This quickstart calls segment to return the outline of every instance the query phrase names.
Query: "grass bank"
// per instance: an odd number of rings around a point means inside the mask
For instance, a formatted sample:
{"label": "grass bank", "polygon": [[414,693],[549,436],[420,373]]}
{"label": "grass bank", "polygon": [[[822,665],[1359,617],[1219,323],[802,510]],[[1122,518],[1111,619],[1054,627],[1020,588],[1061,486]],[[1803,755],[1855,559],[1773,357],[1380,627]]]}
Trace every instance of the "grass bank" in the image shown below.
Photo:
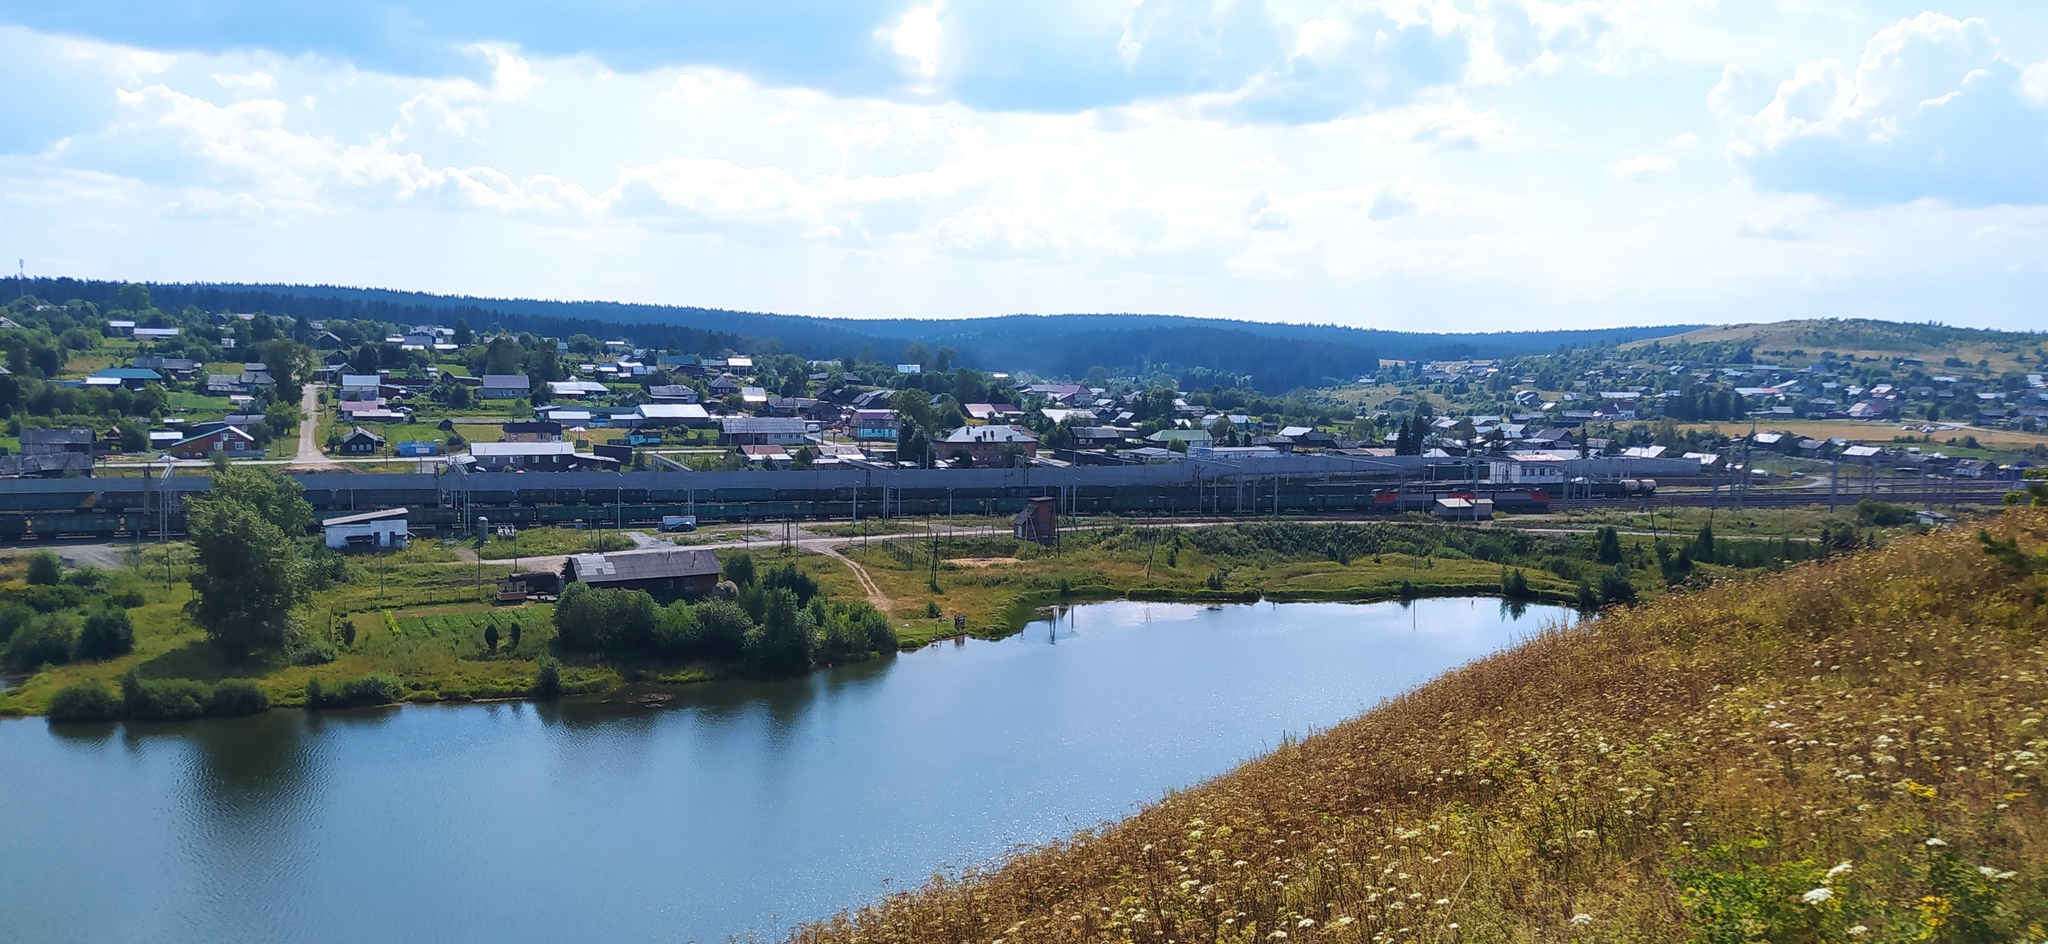
{"label": "grass bank", "polygon": [[[894,605],[890,612],[906,647],[957,634],[953,617],[963,617],[967,634],[994,638],[1019,630],[1044,605],[1126,597],[1168,600],[1368,601],[1503,592],[1503,576],[1520,573],[1525,600],[1576,603],[1582,582],[1598,583],[1614,570],[1614,562],[1601,563],[1597,534],[1542,534],[1506,529],[1477,529],[1416,522],[1325,524],[1250,522],[1196,528],[1121,523],[1067,533],[1056,549],[1004,537],[954,536],[934,542],[907,537],[846,546],[842,552],[863,567]],[[1621,534],[1616,543],[1630,592],[1647,598],[1668,584],[1653,537]],[[1740,572],[1732,564],[1693,564],[1683,579],[1705,581]],[[1667,537],[1666,555],[1680,543]]]}
{"label": "grass bank", "polygon": [[[965,633],[992,638],[1015,632],[1047,605],[1119,598],[1201,601],[1298,600],[1347,601],[1508,593],[1503,577],[1514,577],[1521,599],[1571,603],[1588,594],[1652,597],[1674,580],[1705,581],[1741,573],[1733,563],[1690,563],[1680,572],[1671,568],[1675,544],[1622,533],[1604,550],[1596,533],[1542,534],[1414,522],[1335,524],[1255,522],[1196,528],[1118,524],[1070,533],[1058,548],[1043,548],[1005,536],[957,535],[936,542],[904,537],[844,546],[841,551],[871,577],[902,649]],[[546,605],[492,606],[497,580],[513,571],[511,542],[494,538],[482,549],[485,560],[464,562],[449,543],[421,540],[402,552],[328,559],[320,584],[298,614],[299,646],[246,659],[227,658],[186,616],[188,562],[183,544],[148,547],[140,561],[101,576],[92,601],[133,593],[134,651],[96,661],[55,656],[51,665],[25,663],[0,697],[0,714],[44,714],[57,690],[80,680],[116,681],[132,668],[144,680],[254,680],[276,706],[299,706],[315,679],[326,689],[371,675],[389,678],[405,701],[436,701],[517,696],[533,689],[543,658],[560,658],[567,691],[596,693],[630,682],[698,682],[735,667],[692,662],[682,655],[607,658],[557,651],[552,610]],[[759,570],[792,564],[835,600],[868,600],[870,592],[844,560],[765,544],[751,551]],[[625,543],[611,532],[545,528],[520,533],[522,568],[536,557],[583,549],[593,539]],[[77,609],[79,618],[104,604],[31,594],[18,561],[0,570],[0,604],[25,593],[36,606]],[[707,541],[726,528],[678,536]],[[1747,567],[1772,565],[1765,557],[1740,562]],[[498,628],[499,646],[487,643],[492,625]]]}
{"label": "grass bank", "polygon": [[1115,823],[797,930],[791,939],[807,943],[992,941],[2036,941],[2048,922],[2048,796],[2039,781],[2048,762],[2048,512],[2012,510],[1989,526],[2033,557],[2012,567],[1988,557],[1972,529],[1949,529],[1773,575],[1734,579],[1560,630],[1458,670],[1354,720],[1281,749]]}

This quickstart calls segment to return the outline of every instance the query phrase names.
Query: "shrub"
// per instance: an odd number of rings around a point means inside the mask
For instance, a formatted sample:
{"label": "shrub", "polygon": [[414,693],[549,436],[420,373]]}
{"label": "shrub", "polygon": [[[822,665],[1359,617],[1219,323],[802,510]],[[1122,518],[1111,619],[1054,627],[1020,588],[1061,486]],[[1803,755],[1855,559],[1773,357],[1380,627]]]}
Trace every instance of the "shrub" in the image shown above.
{"label": "shrub", "polygon": [[90,723],[116,720],[122,713],[122,702],[101,680],[93,679],[70,683],[62,688],[50,700],[48,711],[49,720],[54,723]]}
{"label": "shrub", "polygon": [[62,664],[69,661],[74,647],[76,634],[70,618],[59,615],[36,617],[14,633],[6,649],[5,662],[19,670],[30,671],[46,664]]}
{"label": "shrub", "polygon": [[122,694],[126,716],[132,720],[161,721],[189,720],[205,716],[207,704],[213,695],[212,688],[204,683],[191,680],[143,680],[131,669],[121,680]]}
{"label": "shrub", "polygon": [[30,585],[56,585],[60,581],[62,574],[61,562],[56,555],[48,551],[38,551],[28,558],[26,568],[26,579]]}
{"label": "shrub", "polygon": [[815,579],[803,573],[793,563],[769,570],[762,584],[769,589],[786,588],[795,593],[799,606],[807,606],[819,591],[819,586]]}
{"label": "shrub", "polygon": [[551,658],[541,661],[532,691],[533,697],[544,700],[558,699],[562,693],[562,684],[559,662]]}
{"label": "shrub", "polygon": [[596,589],[577,582],[564,591],[554,613],[560,646],[569,651],[593,651],[612,657],[654,648],[658,618],[652,596],[642,591],[619,591]]}
{"label": "shrub", "polygon": [[1602,575],[1599,587],[1600,602],[1604,605],[1633,605],[1637,599],[1637,594],[1627,569],[1622,566],[1617,566]]}
{"label": "shrub", "polygon": [[59,585],[32,585],[5,591],[6,598],[18,601],[41,613],[48,613],[81,608],[88,598],[88,594],[79,588]]}
{"label": "shrub", "polygon": [[75,656],[82,660],[103,660],[133,652],[135,636],[131,620],[125,610],[107,608],[95,612],[86,618],[75,643]]}
{"label": "shrub", "polygon": [[109,594],[106,599],[107,605],[122,609],[131,609],[142,606],[147,602],[141,589],[132,587]]}
{"label": "shrub", "polygon": [[99,568],[88,565],[83,565],[76,568],[64,578],[64,582],[73,586],[89,589],[96,588],[103,582],[104,574]]}
{"label": "shrub", "polygon": [[206,704],[206,713],[216,717],[236,717],[262,713],[270,708],[270,700],[262,688],[249,679],[227,679],[216,686]]}
{"label": "shrub", "polygon": [[35,610],[19,602],[8,601],[0,604],[0,645],[5,645],[13,636],[16,631],[36,617]]}
{"label": "shrub", "polygon": [[324,707],[344,708],[349,707],[390,704],[401,700],[403,693],[401,686],[394,680],[386,676],[373,674],[344,682],[332,695],[327,697]]}
{"label": "shrub", "polygon": [[332,663],[336,657],[336,649],[331,645],[321,641],[298,641],[287,652],[288,659],[292,664],[302,666],[312,666]]}
{"label": "shrub", "polygon": [[726,561],[724,568],[725,577],[739,587],[751,586],[755,578],[755,564],[750,554],[742,552],[731,555]]}
{"label": "shrub", "polygon": [[1875,499],[1867,498],[1858,502],[1854,509],[1858,523],[1868,526],[1887,527],[1895,527],[1911,523],[1917,518],[1912,508]]}
{"label": "shrub", "polygon": [[319,679],[315,678],[308,681],[305,691],[305,707],[309,710],[316,710],[325,707],[326,698],[323,686]]}
{"label": "shrub", "polygon": [[939,604],[935,601],[928,601],[925,611],[925,617],[928,619],[937,619],[941,618],[943,614]]}
{"label": "shrub", "polygon": [[741,655],[746,635],[755,626],[752,617],[736,602],[724,599],[715,599],[694,607],[692,614],[695,624],[696,652],[698,657],[716,661],[733,661]]}

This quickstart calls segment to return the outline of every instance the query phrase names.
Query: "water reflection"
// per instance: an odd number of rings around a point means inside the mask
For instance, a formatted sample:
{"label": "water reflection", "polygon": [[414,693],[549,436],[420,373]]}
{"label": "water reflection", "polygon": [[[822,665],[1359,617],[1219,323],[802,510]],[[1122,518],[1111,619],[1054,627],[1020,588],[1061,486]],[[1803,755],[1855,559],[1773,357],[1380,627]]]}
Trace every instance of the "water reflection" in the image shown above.
{"label": "water reflection", "polygon": [[1425,600],[1405,606],[1097,604],[1063,608],[1004,642],[964,641],[779,682],[739,681],[687,686],[663,709],[597,702],[418,707],[316,714],[282,711],[226,723],[49,728],[38,721],[0,722],[0,758],[35,777],[0,777],[0,883],[9,911],[0,940],[182,942],[420,940],[558,941],[602,935],[613,941],[717,940],[825,914],[946,866],[983,862],[1018,843],[1054,839],[1216,774],[1290,735],[1333,724],[1437,673],[1517,639],[1564,611],[1483,601]]}

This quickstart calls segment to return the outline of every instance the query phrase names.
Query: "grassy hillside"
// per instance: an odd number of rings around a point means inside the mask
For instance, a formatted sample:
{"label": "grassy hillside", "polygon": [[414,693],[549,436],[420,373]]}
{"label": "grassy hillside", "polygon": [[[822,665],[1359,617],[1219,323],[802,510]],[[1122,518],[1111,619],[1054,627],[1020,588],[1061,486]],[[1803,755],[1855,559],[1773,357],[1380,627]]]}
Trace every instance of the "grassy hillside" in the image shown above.
{"label": "grassy hillside", "polygon": [[[1866,357],[1931,356],[1930,364],[1938,364],[1941,359],[1954,354],[1973,365],[1980,360],[1991,360],[1993,370],[2016,369],[2015,355],[2030,354],[2048,338],[2037,334],[1860,319],[1810,319],[1768,323],[1708,327],[1656,340],[1665,345],[1700,344],[1730,344],[1752,347],[1759,358],[1780,356],[1798,350],[1810,355],[1825,351]],[[1651,339],[1621,345],[1629,349],[1651,343]]]}
{"label": "grassy hillside", "polygon": [[[1120,941],[2014,941],[2048,937],[2048,793],[2039,784],[2048,756],[2048,577],[2022,574],[1987,557],[1975,533],[1952,528],[1842,560],[1662,600],[1549,634],[1453,673],[1355,720],[1282,749],[1104,830],[1019,854],[998,868],[912,891],[793,935],[799,942]],[[1990,528],[2037,555],[2048,540],[2048,512],[2010,511]]]}

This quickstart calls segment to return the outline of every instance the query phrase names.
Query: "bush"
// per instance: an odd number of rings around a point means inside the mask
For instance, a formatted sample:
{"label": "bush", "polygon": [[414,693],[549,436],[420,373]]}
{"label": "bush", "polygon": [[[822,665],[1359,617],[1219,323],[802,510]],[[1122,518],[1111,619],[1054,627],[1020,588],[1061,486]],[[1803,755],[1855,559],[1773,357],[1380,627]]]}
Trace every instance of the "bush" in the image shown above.
{"label": "bush", "polygon": [[1915,513],[1908,507],[1874,499],[1867,498],[1858,502],[1854,509],[1858,523],[1868,526],[1885,527],[1896,527],[1911,523],[1917,519]]}
{"label": "bush", "polygon": [[98,568],[87,564],[74,569],[71,573],[64,578],[64,582],[70,585],[88,589],[97,588],[102,582],[105,574]]}
{"label": "bush", "polygon": [[50,613],[81,608],[89,598],[87,592],[75,587],[55,585],[32,585],[20,588],[14,588],[4,591],[6,599],[20,602],[41,613]]}
{"label": "bush", "polygon": [[554,614],[559,644],[566,650],[599,652],[610,658],[656,649],[657,609],[651,596],[643,591],[619,591],[596,589],[577,582],[563,592]]}
{"label": "bush", "polygon": [[134,650],[135,636],[131,620],[124,610],[107,608],[95,612],[87,617],[76,640],[75,657],[82,660],[102,660],[128,654]]}
{"label": "bush", "polygon": [[315,640],[298,642],[288,650],[287,657],[292,664],[302,666],[312,666],[332,663],[336,657],[336,651],[333,646],[324,642]]}
{"label": "bush", "polygon": [[89,723],[113,721],[122,715],[122,702],[102,681],[94,679],[70,683],[56,692],[49,703],[48,716],[52,723]]}
{"label": "bush", "polygon": [[769,571],[762,583],[767,589],[783,588],[791,590],[796,596],[799,606],[808,606],[810,602],[819,592],[819,586],[815,579],[803,573],[792,563]]}
{"label": "bush", "polygon": [[533,697],[544,700],[554,700],[561,696],[563,690],[559,662],[549,657],[541,662],[532,691]]}
{"label": "bush", "polygon": [[48,551],[38,551],[27,559],[26,574],[27,582],[32,585],[57,585],[62,577],[61,561],[56,555]]}
{"label": "bush", "polygon": [[325,696],[324,687],[319,679],[315,678],[308,681],[305,691],[305,707],[309,710],[317,710],[325,706]]}
{"label": "bush", "polygon": [[1621,566],[1617,566],[1602,575],[1599,587],[1599,594],[1602,605],[1633,605],[1637,599],[1637,594],[1628,570]]}
{"label": "bush", "polygon": [[715,599],[696,606],[692,614],[695,624],[696,653],[698,657],[714,661],[733,661],[741,656],[746,636],[755,626],[753,619],[741,606],[732,600]]}
{"label": "bush", "polygon": [[326,698],[325,707],[341,708],[390,704],[399,701],[403,694],[401,686],[393,679],[380,675],[369,675],[345,682],[331,695]]}
{"label": "bush", "polygon": [[4,646],[22,626],[34,619],[36,615],[34,610],[20,602],[8,601],[0,604],[0,646]]}
{"label": "bush", "polygon": [[266,692],[252,681],[245,679],[227,679],[216,686],[206,704],[206,712],[215,717],[235,717],[258,714],[268,710],[271,704]]}
{"label": "bush", "polygon": [[30,671],[46,664],[62,664],[69,661],[74,648],[76,634],[70,619],[62,615],[38,616],[13,634],[5,653],[5,662],[21,671]]}
{"label": "bush", "polygon": [[206,715],[206,707],[213,694],[212,688],[204,683],[191,680],[143,680],[132,670],[122,677],[121,683],[125,714],[132,720],[155,721],[174,721],[195,719]]}
{"label": "bush", "polygon": [[740,587],[746,587],[752,584],[755,578],[755,566],[751,555],[743,552],[731,555],[725,562],[724,577]]}

